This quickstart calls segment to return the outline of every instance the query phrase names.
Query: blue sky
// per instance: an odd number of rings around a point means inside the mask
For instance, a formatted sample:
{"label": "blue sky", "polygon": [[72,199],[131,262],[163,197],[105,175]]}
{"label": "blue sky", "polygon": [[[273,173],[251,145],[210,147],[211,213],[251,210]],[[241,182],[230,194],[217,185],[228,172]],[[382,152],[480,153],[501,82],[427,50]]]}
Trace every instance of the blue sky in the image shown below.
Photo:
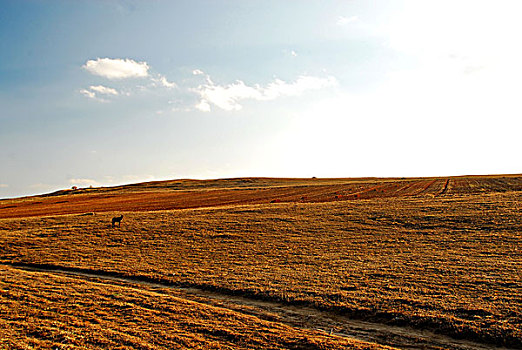
{"label": "blue sky", "polygon": [[0,198],[33,194],[64,188],[107,185],[162,179],[255,176],[320,177],[391,176],[423,176],[522,172],[519,164],[520,84],[522,76],[519,14],[522,6],[516,1],[68,1],[0,1]]}

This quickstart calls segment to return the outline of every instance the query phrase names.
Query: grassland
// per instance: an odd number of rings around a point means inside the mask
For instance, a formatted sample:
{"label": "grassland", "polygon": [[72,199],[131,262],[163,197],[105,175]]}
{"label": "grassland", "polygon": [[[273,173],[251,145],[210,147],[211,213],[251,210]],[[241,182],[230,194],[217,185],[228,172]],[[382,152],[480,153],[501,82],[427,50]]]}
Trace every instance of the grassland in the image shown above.
{"label": "grassland", "polygon": [[[413,179],[247,179],[161,182],[125,187],[58,192],[53,195],[0,201],[0,263],[5,263],[0,307],[4,318],[20,320],[20,313],[27,312],[32,296],[47,298],[52,294],[43,282],[67,277],[40,277],[33,271],[29,284],[27,274],[8,265],[62,268],[219,292],[223,295],[238,295],[255,300],[269,300],[296,307],[310,307],[350,318],[395,326],[424,329],[455,338],[467,339],[492,346],[522,348],[522,223],[519,206],[522,195],[522,176],[474,177]],[[257,344],[265,326],[281,334],[279,348],[366,346],[371,345],[261,319],[244,322],[245,327],[232,329],[242,336],[221,342],[207,335],[189,347],[214,347],[223,346],[268,347],[272,340]],[[111,315],[113,322],[101,328],[108,331],[131,328],[111,298],[99,310]],[[3,324],[3,329],[16,329],[20,341],[33,342],[35,333],[11,321]],[[93,305],[77,314],[71,313],[66,329],[75,332],[74,320],[84,313],[91,316],[98,309]],[[121,212],[125,215],[121,228],[109,228],[110,217]],[[148,300],[150,294],[126,291],[129,298]],[[106,293],[89,286],[92,295],[109,298]],[[21,293],[17,308],[9,306],[15,293]],[[174,323],[168,330],[191,331]],[[223,316],[216,314],[206,318],[210,324]],[[162,334],[144,342],[161,342]],[[248,316],[230,311],[237,320]],[[45,328],[50,324],[42,319],[37,324]],[[88,284],[69,277],[70,283]],[[139,346],[132,343],[120,343],[130,348]],[[242,345],[238,338],[251,340]],[[80,214],[95,211],[95,215]],[[383,339],[382,344],[394,344]]]}

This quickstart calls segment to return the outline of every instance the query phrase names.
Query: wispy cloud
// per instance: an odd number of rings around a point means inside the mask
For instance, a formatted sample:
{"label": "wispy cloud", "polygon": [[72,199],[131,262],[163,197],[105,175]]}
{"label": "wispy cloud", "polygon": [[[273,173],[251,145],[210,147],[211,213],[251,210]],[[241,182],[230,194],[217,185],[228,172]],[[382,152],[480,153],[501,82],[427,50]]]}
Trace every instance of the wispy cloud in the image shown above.
{"label": "wispy cloud", "polygon": [[80,93],[87,97],[92,99],[96,99],[97,98],[95,92],[91,91],[87,89],[80,89]]}
{"label": "wispy cloud", "polygon": [[97,86],[91,86],[87,89],[81,89],[80,92],[81,93],[89,98],[94,99],[101,102],[107,102],[109,101],[99,95],[111,96],[115,96],[119,95],[119,93],[116,89],[99,85],[95,85]]}
{"label": "wispy cloud", "polygon": [[7,188],[10,186],[7,184],[2,184],[4,183],[0,184],[0,188]]}
{"label": "wispy cloud", "polygon": [[88,60],[82,67],[92,74],[104,77],[110,79],[119,79],[134,78],[147,77],[149,74],[149,65],[145,62],[137,62],[131,59],[122,59],[98,58],[95,60]]}
{"label": "wispy cloud", "polygon": [[355,22],[359,20],[359,17],[357,16],[353,16],[349,17],[339,16],[336,21],[337,25],[344,26],[350,23],[351,23]]}
{"label": "wispy cloud", "polygon": [[153,83],[154,86],[159,86],[167,88],[173,88],[177,86],[175,83],[171,82],[170,82],[163,76],[159,74],[155,77],[151,77],[151,79]]}
{"label": "wispy cloud", "polygon": [[117,90],[113,88],[107,87],[100,85],[96,85],[98,86],[92,86],[88,87],[93,91],[100,94],[111,95],[117,95],[119,94]]}
{"label": "wispy cloud", "polygon": [[[211,110],[211,104],[222,109],[227,111],[238,110],[242,108],[240,101],[249,99],[261,101],[273,100],[279,97],[288,96],[297,96],[302,94],[308,90],[316,90],[337,85],[337,80],[333,77],[322,78],[311,76],[301,76],[296,81],[289,83],[279,79],[275,80],[264,87],[257,84],[252,86],[246,85],[243,81],[239,80],[234,83],[226,85],[221,85],[215,84],[206,74],[206,84],[203,84],[192,90],[200,95],[200,100],[195,106],[196,109],[207,112]],[[197,74],[204,74],[199,69]]]}

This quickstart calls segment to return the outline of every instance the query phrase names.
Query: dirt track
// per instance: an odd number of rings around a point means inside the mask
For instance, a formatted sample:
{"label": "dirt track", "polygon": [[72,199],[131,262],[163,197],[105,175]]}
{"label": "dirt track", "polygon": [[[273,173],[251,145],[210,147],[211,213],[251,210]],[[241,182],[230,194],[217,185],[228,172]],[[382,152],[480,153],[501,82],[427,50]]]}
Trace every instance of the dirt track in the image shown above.
{"label": "dirt track", "polygon": [[427,331],[418,330],[407,327],[400,327],[351,319],[338,314],[303,306],[289,305],[271,301],[259,300],[238,295],[231,295],[216,291],[207,290],[192,286],[188,287],[154,281],[141,278],[134,278],[114,273],[77,269],[66,268],[58,266],[31,264],[14,264],[9,266],[23,270],[38,273],[47,273],[73,276],[80,279],[85,279],[104,284],[115,284],[131,289],[140,289],[152,290],[156,293],[175,290],[182,298],[209,305],[221,307],[237,312],[256,316],[263,319],[275,320],[296,327],[321,331],[337,336],[353,338],[405,349],[457,349],[461,350],[482,349],[509,349],[502,347],[495,347],[469,341],[456,339]]}

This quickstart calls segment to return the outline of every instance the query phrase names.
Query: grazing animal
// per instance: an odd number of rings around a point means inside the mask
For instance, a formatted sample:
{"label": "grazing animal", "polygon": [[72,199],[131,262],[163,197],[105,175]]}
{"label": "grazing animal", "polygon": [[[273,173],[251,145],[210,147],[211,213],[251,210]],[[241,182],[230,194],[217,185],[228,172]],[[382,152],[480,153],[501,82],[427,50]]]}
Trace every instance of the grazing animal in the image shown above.
{"label": "grazing animal", "polygon": [[113,217],[112,220],[112,227],[115,227],[115,223],[117,222],[119,227],[121,226],[121,222],[123,218],[123,215],[118,216],[120,217]]}

